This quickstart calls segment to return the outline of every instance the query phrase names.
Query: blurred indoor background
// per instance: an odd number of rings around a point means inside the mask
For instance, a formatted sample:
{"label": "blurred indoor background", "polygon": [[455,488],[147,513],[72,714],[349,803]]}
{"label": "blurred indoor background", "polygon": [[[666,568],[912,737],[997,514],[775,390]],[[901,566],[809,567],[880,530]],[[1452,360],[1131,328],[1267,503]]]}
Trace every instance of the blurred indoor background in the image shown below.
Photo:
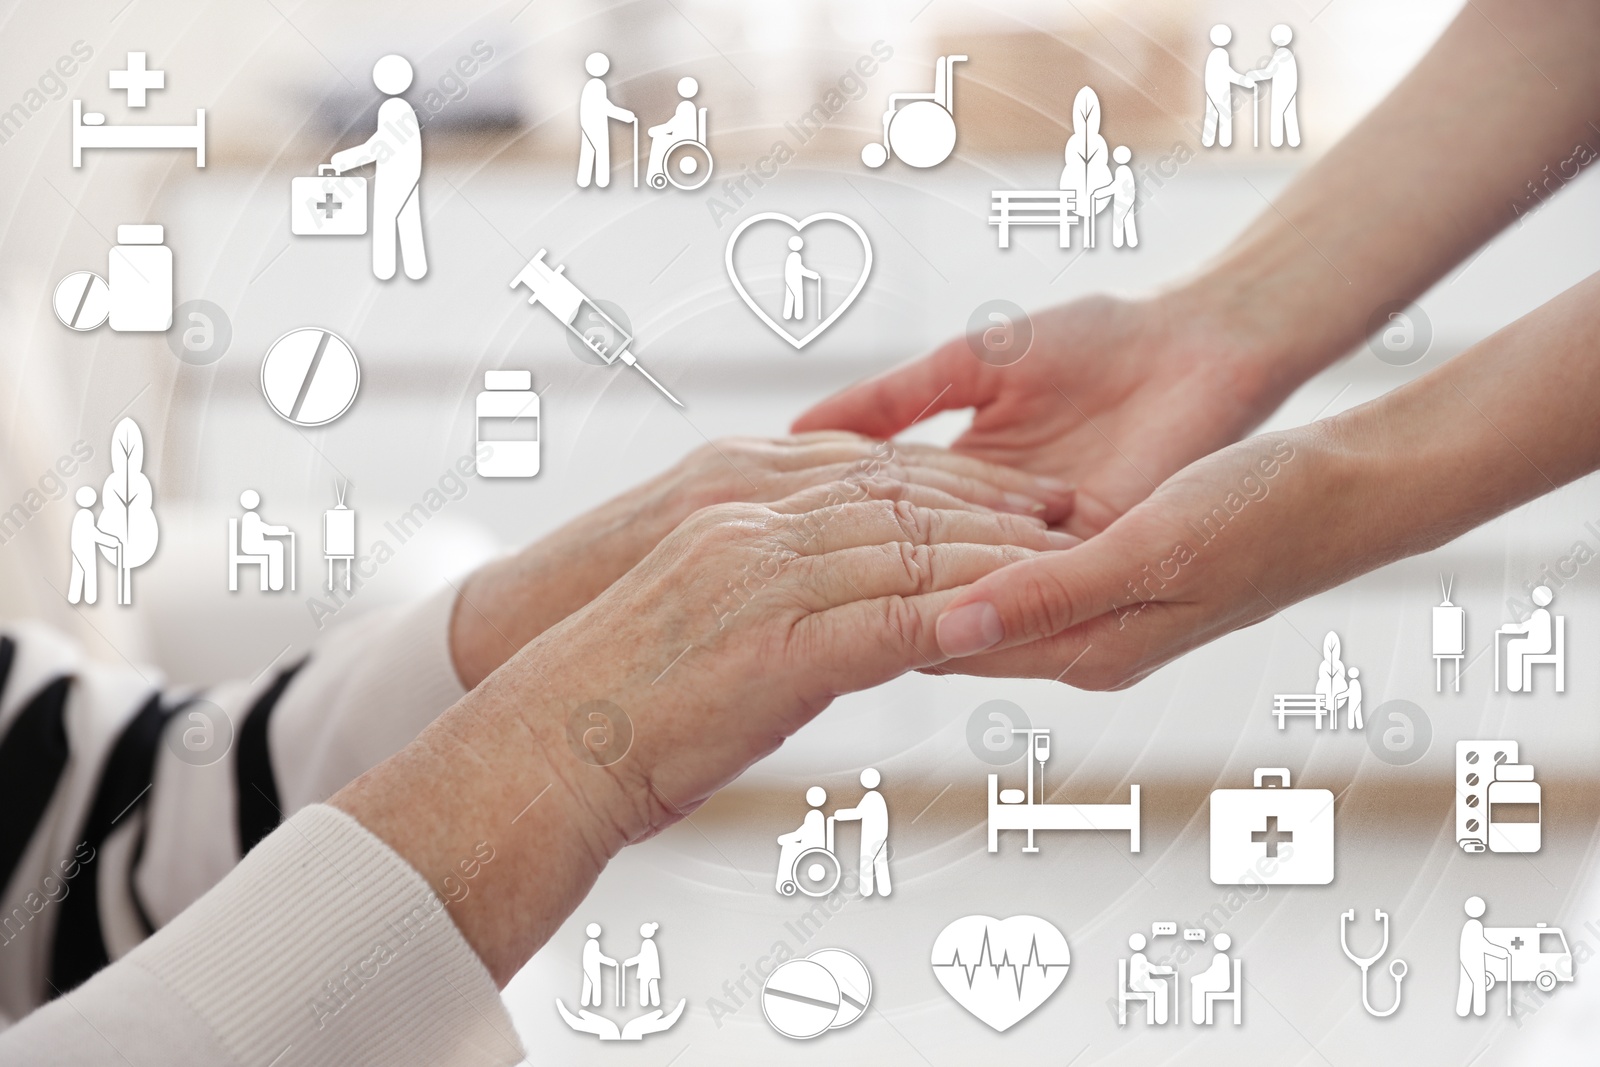
{"label": "blurred indoor background", "polygon": [[[25,486],[83,439],[103,464],[115,418],[130,414],[144,430],[162,530],[160,553],[136,574],[137,607],[74,611],[64,601],[70,497],[50,502],[0,546],[4,599],[78,635],[103,657],[152,665],[184,683],[253,676],[300,655],[327,625],[418,597],[643,480],[709,439],[778,433],[813,400],[962,332],[979,304],[1001,296],[1032,310],[1093,291],[1143,292],[1193,272],[1391,89],[1457,12],[1457,0],[1009,0],[515,0],[511,2],[9,2],[3,11],[0,116],[0,451]],[[1595,704],[1596,579],[1585,568],[1556,594],[1572,645],[1566,693],[1519,700],[1492,691],[1491,635],[1529,582],[1581,540],[1600,552],[1600,507],[1590,478],[1496,521],[1434,553],[1385,568],[1196,652],[1123,693],[1089,694],[1051,683],[915,677],[845,699],[688,821],[618,860],[574,919],[506,993],[537,1062],[723,1063],[824,1061],[955,1064],[1002,1052],[1045,1062],[1359,1064],[1407,1054],[1435,1063],[1518,1063],[1559,1041],[1563,987],[1544,1010],[1532,993],[1513,1019],[1458,1021],[1452,1014],[1461,900],[1480,892],[1503,923],[1561,922],[1571,940],[1597,944],[1600,895],[1586,889],[1599,804]],[[1339,874],[1333,886],[1274,891],[1227,917],[1248,986],[1244,1027],[1118,1028],[1106,1005],[1128,934],[1160,918],[1195,923],[1228,897],[1205,878],[1205,798],[1211,788],[1246,784],[1256,766],[1291,766],[1299,783],[1339,794]],[[852,948],[873,968],[876,1010],[850,1030],[795,1044],[770,1033],[753,1002],[718,1020],[709,1005],[807,909],[772,892],[773,838],[798,824],[811,783],[849,799],[864,766],[881,769],[895,827],[896,896],[844,907],[818,942]],[[1272,424],[1299,423],[1358,404],[1415,377],[1599,267],[1600,189],[1584,176],[1419,301],[1433,341],[1420,361],[1397,368],[1362,348],[1294,394]],[[422,202],[430,271],[423,282],[373,280],[366,240],[290,238],[288,183],[371,133],[378,103],[371,63],[391,51],[409,57],[417,77],[407,97],[425,118]],[[736,298],[722,266],[728,232],[751,211],[845,212],[871,234],[876,262],[862,298],[823,338],[799,353],[769,334]],[[968,718],[989,700],[1009,700],[1056,734],[1048,790],[1058,799],[1105,802],[1143,785],[1145,848],[1130,856],[1120,835],[1046,834],[1040,855],[984,853],[984,764],[969,747]],[[1076,91],[1098,91],[1107,140],[1130,146],[1140,185],[1139,248],[1060,251],[1049,230],[1020,231],[1002,252],[987,221],[991,189],[1054,186]],[[214,364],[180,360],[165,335],[68,332],[51,313],[51,290],[71,270],[102,270],[119,223],[162,222],[176,261],[176,301],[207,300],[224,314],[232,342]],[[946,921],[970,912],[1048,916],[1069,936],[1075,959],[1067,984],[1035,1017],[999,1038],[953,1006],[929,973],[927,949]],[[586,54],[608,53],[612,98],[651,125],[671,114],[680,76],[698,78],[717,172],[700,191],[633,189],[620,132],[609,190],[576,188],[577,104]],[[676,1030],[629,1049],[602,1048],[558,1025],[550,1000],[573,997],[584,921],[625,929],[660,920],[666,996],[692,1005]],[[1258,66],[1276,22],[1295,28],[1303,148],[1252,148],[1246,111],[1230,152],[1197,149],[1208,29],[1231,24],[1235,66]],[[1535,856],[1466,856],[1454,845],[1452,759],[1456,739],[1515,737],[1545,788],[1546,846]],[[542,397],[542,472],[530,481],[466,483],[404,544],[386,534],[473,446],[473,404],[487,369],[530,369]],[[1431,748],[1407,767],[1382,762],[1358,735],[1275,727],[1271,694],[1309,688],[1330,628],[1365,681],[1368,708],[1409,699],[1431,720]],[[332,426],[303,431],[274,416],[260,396],[260,360],[272,340],[301,325],[329,328],[352,342],[363,370],[356,406]],[[144,120],[182,123],[207,108],[207,166],[182,151],[94,152],[70,167],[70,103],[121,113],[105,78],[136,49],[167,75]],[[637,336],[634,352],[687,406],[674,410],[635,373],[578,358],[555,321],[507,285],[541,247],[587,292],[621,306]],[[929,91],[937,56],[967,54],[954,73],[955,157],[932,172],[860,164],[891,92]],[[263,517],[301,531],[298,592],[227,592],[227,525],[246,486],[261,492]],[[1381,1022],[1360,1011],[1357,971],[1338,952],[1338,912],[1392,912],[1395,953],[1411,964],[1402,1012]],[[327,622],[318,537],[322,515],[345,484],[363,546],[384,538],[396,552]],[[1463,692],[1435,695],[1428,619],[1446,573],[1470,618]],[[81,40],[93,55],[57,92],[40,79]],[[777,176],[728,189],[783,143]],[[910,436],[948,441],[963,421],[950,414]],[[881,43],[893,57],[863,78],[855,64]]]}

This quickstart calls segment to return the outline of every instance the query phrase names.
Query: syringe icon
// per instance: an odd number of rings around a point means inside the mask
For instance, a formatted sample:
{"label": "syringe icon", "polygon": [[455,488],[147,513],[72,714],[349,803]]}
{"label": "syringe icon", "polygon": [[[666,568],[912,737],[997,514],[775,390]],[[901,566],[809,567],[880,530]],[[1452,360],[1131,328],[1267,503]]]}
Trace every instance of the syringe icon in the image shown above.
{"label": "syringe icon", "polygon": [[[564,265],[552,268],[544,260],[547,250],[542,248],[509,284],[512,289],[525,284],[530,292],[529,304],[542,303],[589,349],[609,365],[619,359],[640,372],[675,405],[683,407],[682,403],[640,365],[627,349],[633,338],[597,305],[564,276]],[[610,347],[576,329],[574,325],[580,311],[586,308],[608,324],[618,340]]]}

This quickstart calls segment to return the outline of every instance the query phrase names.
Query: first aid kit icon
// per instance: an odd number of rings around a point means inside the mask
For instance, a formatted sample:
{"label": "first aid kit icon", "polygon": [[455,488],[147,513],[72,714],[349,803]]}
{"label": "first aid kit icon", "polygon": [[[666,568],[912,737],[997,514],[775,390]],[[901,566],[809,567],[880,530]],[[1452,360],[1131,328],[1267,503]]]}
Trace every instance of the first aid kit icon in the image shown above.
{"label": "first aid kit icon", "polygon": [[[1332,882],[1334,870],[1334,796],[1326,789],[1292,789],[1287,768],[1257,768],[1254,773],[1254,789],[1215,789],[1210,796],[1210,873],[1213,884],[1321,885]],[[1266,783],[1275,777],[1282,787]]]}

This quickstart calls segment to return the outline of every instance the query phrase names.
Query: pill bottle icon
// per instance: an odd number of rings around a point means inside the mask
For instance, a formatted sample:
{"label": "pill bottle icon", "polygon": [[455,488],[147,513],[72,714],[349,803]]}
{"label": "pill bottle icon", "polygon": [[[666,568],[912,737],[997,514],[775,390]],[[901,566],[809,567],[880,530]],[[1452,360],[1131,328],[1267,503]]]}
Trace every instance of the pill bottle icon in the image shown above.
{"label": "pill bottle icon", "polygon": [[476,470],[481,477],[531,477],[538,473],[540,464],[539,425],[540,397],[533,389],[531,372],[517,370],[485,371],[484,391],[477,395],[475,412],[477,453]]}
{"label": "pill bottle icon", "polygon": [[173,263],[171,250],[164,245],[164,227],[158,224],[124,224],[117,227],[118,244],[110,250],[108,287],[110,295],[109,324],[114,331],[166,331],[171,326],[173,306]]}

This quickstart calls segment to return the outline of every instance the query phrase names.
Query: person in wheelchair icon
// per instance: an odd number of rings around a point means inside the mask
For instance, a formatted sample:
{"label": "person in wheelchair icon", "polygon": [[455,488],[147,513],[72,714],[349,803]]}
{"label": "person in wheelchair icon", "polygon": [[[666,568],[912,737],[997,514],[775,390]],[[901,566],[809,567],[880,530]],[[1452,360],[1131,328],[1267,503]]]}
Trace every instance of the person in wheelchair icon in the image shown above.
{"label": "person in wheelchair icon", "polygon": [[711,176],[713,161],[706,143],[707,133],[707,108],[695,106],[693,100],[700,86],[695,78],[686,76],[679,80],[677,88],[681,98],[671,118],[665,123],[647,129],[651,140],[647,176],[648,185],[657,190],[666,188],[669,183],[679,189],[691,191],[704,185]]}
{"label": "person in wheelchair icon", "polygon": [[822,897],[831,892],[839,882],[842,869],[833,850],[834,821],[820,810],[827,800],[826,791],[818,785],[807,789],[806,798],[809,808],[800,826],[794,831],[777,837],[780,853],[775,889],[783,896],[792,896],[798,891],[808,896]]}

